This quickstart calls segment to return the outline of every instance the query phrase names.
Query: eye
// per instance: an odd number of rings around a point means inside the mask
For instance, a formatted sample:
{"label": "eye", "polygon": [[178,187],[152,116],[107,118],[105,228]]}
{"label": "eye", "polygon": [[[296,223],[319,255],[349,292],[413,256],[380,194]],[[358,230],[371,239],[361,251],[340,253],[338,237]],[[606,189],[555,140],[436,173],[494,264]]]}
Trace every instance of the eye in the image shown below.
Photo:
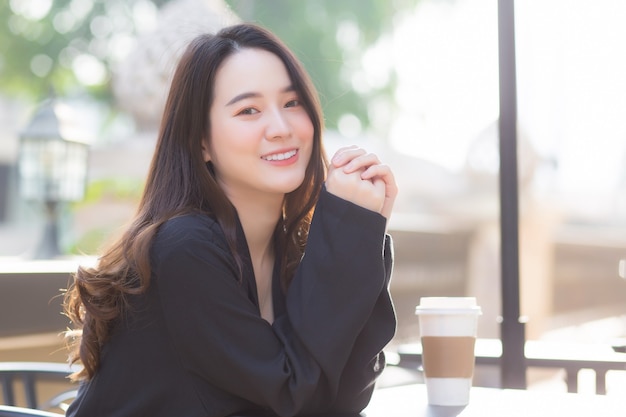
{"label": "eye", "polygon": [[258,110],[250,107],[249,108],[245,108],[236,114],[239,115],[252,115],[258,113]]}
{"label": "eye", "polygon": [[297,107],[301,105],[300,101],[298,99],[294,99],[289,101],[285,104],[285,107]]}

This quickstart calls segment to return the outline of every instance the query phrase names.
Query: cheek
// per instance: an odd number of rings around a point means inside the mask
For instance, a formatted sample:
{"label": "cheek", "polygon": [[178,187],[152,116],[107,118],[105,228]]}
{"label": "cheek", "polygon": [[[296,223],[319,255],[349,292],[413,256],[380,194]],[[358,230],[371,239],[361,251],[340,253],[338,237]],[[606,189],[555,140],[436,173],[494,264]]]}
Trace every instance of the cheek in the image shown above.
{"label": "cheek", "polygon": [[220,155],[222,159],[226,159],[242,152],[248,151],[251,145],[252,140],[250,139],[252,136],[250,129],[243,128],[241,125],[230,123],[218,123],[213,126],[212,137],[212,151],[219,157]]}
{"label": "cheek", "polygon": [[313,124],[307,116],[303,122],[302,127],[300,132],[300,136],[306,144],[307,152],[306,159],[308,164],[312,154],[314,139],[314,129]]}
{"label": "cheek", "polygon": [[314,143],[313,142],[314,129],[313,124],[307,114],[306,116],[302,117],[299,124],[299,135],[301,139],[306,141],[310,144]]}

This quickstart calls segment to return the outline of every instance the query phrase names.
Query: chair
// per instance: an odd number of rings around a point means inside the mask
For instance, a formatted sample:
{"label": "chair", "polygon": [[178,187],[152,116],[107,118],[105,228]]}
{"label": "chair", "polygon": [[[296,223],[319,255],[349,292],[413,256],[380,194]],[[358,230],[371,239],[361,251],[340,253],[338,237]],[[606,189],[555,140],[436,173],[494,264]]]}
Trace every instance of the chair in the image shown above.
{"label": "chair", "polygon": [[[81,368],[63,363],[41,362],[0,362],[0,383],[2,387],[3,407],[13,407],[6,412],[18,412],[44,410],[59,409],[64,410],[76,395],[76,389],[69,384],[68,376]],[[38,400],[38,382],[49,381],[67,383],[67,388],[56,394],[50,399],[40,404]],[[22,383],[26,407],[20,410],[16,403],[15,383],[19,381]],[[0,417],[7,415],[40,415],[38,414],[4,414],[0,413]]]}
{"label": "chair", "polygon": [[34,409],[18,407],[4,405],[0,405],[0,417],[62,417],[62,414],[53,413]]}

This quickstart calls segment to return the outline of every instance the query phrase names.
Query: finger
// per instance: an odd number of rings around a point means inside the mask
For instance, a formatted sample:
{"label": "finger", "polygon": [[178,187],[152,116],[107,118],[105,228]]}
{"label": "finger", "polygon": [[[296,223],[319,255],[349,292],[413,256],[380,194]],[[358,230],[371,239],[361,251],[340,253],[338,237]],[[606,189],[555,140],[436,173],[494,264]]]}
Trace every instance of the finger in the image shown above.
{"label": "finger", "polygon": [[388,218],[388,216],[384,214],[384,210],[386,198],[386,187],[387,189],[385,182],[381,179],[376,177],[371,180],[375,191],[375,195],[377,195],[378,204],[377,208],[379,213]]}
{"label": "finger", "polygon": [[364,169],[361,175],[361,179],[371,179],[375,177],[380,177],[387,182],[395,182],[395,179],[393,173],[388,165],[379,163],[377,164],[373,164]]}
{"label": "finger", "polygon": [[331,161],[343,159],[342,154],[346,153],[345,152],[353,150],[359,148],[355,145],[349,145],[351,146],[342,147],[336,150],[336,151]]}
{"label": "finger", "polygon": [[376,177],[371,180],[371,181],[374,186],[375,190],[379,193],[380,196],[385,195],[386,189],[386,183],[380,178]]}
{"label": "finger", "polygon": [[368,153],[356,157],[343,167],[344,172],[348,173],[357,171],[362,169],[365,170],[371,166],[380,164],[380,161],[376,154]]}
{"label": "finger", "polygon": [[326,175],[326,177],[329,177],[336,168],[332,165],[334,164],[328,164]]}
{"label": "finger", "polygon": [[369,180],[373,182],[377,180],[381,180],[385,185],[385,194],[386,198],[394,200],[398,193],[398,189],[393,172],[391,170],[388,166],[384,165],[378,165],[370,167],[361,174],[361,178],[365,180]]}
{"label": "finger", "polygon": [[365,150],[360,148],[353,144],[352,146],[341,148],[336,152],[331,161],[332,164],[336,167],[340,167],[348,163],[355,158],[366,153]]}

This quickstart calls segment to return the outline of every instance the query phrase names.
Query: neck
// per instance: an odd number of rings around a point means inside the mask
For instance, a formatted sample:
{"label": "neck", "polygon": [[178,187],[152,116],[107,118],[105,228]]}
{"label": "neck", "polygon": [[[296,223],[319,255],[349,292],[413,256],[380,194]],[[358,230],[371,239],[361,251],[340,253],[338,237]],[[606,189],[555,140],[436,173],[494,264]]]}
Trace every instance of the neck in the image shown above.
{"label": "neck", "polygon": [[238,199],[231,196],[231,200],[237,211],[247,242],[253,263],[262,262],[268,259],[268,255],[273,261],[273,235],[277,224],[282,214],[283,196],[268,195],[267,194],[252,198]]}
{"label": "neck", "polygon": [[263,195],[257,199],[249,198],[242,199],[230,198],[236,209],[246,238],[254,272],[261,316],[271,324],[274,318],[272,292],[272,276],[275,258],[273,239],[274,231],[282,213],[283,196],[279,198]]}

